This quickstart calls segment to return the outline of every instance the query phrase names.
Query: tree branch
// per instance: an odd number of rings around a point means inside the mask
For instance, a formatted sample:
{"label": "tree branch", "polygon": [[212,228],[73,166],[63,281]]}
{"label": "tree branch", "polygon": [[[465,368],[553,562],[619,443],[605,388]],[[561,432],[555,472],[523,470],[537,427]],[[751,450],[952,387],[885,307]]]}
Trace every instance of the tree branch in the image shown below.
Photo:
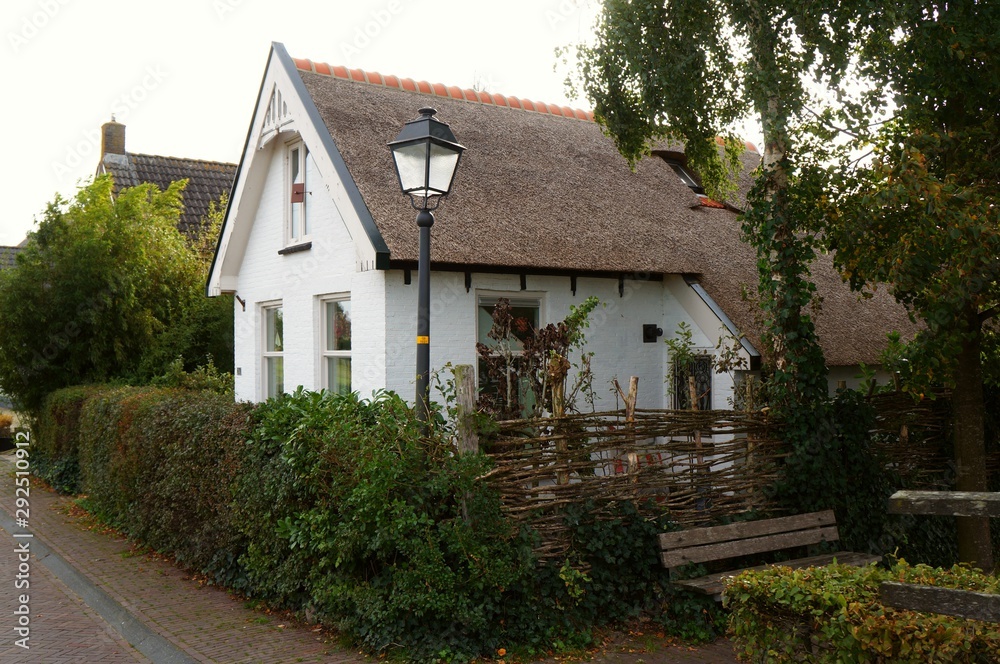
{"label": "tree branch", "polygon": [[978,314],[979,318],[981,324],[994,317],[1000,314],[1000,305],[996,305]]}

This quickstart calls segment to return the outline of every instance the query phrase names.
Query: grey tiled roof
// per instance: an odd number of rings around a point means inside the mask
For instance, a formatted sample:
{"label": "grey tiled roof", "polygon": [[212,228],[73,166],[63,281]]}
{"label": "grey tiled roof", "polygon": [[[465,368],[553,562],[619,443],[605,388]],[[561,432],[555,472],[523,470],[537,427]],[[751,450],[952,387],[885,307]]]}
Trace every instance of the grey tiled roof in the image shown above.
{"label": "grey tiled roof", "polygon": [[15,256],[21,251],[21,247],[0,246],[0,270],[14,266],[15,262]]}
{"label": "grey tiled roof", "polygon": [[129,153],[124,155],[116,154],[105,154],[102,164],[104,171],[112,175],[116,191],[146,183],[154,183],[163,190],[176,180],[189,179],[183,196],[185,208],[178,229],[186,235],[191,235],[197,230],[209,209],[209,204],[213,201],[217,202],[223,194],[229,194],[236,171],[236,164],[191,159]]}

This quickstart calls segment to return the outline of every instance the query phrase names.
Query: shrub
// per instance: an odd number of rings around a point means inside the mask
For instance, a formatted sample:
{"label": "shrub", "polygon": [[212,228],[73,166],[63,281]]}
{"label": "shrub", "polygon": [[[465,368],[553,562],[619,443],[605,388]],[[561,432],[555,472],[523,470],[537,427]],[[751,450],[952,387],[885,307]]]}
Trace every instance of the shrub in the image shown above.
{"label": "shrub", "polygon": [[891,580],[987,592],[1000,592],[1000,579],[958,566],[946,570],[920,565],[913,567],[900,560],[890,571],[872,566],[860,568],[836,564],[824,567],[798,570],[782,567],[739,574],[728,584],[725,596],[730,611],[729,627],[738,650],[753,661],[764,662],[804,661],[837,663],[846,662],[926,662],[973,663],[1000,662],[1000,625],[982,623],[954,617],[898,610],[882,605],[878,598],[879,585],[884,581]]}
{"label": "shrub", "polygon": [[42,478],[57,490],[64,493],[77,493],[80,488],[80,472],[79,459],[81,443],[81,433],[79,423],[81,410],[88,399],[106,389],[96,386],[76,386],[55,391],[47,396],[39,415],[32,425],[32,469],[34,474]]}
{"label": "shrub", "polygon": [[451,445],[437,437],[424,437],[408,406],[397,396],[383,392],[370,401],[359,401],[356,395],[297,392],[263,404],[254,415],[254,430],[234,494],[234,508],[239,528],[250,537],[243,562],[256,592],[297,609],[309,606],[371,650],[383,652],[400,646],[411,659],[466,658],[495,649],[501,634],[502,592],[527,572],[528,558],[517,548],[511,526],[500,514],[498,498],[476,479],[489,467],[487,458],[479,455],[456,456]]}
{"label": "shrub", "polygon": [[55,462],[72,453],[79,461],[79,485],[88,495],[87,504],[100,518],[136,539],[238,591],[334,625],[369,651],[417,660],[466,660],[494,653],[500,647],[537,654],[554,648],[589,645],[594,625],[634,618],[644,611],[656,612],[671,632],[703,637],[714,634],[716,612],[708,610],[712,603],[675,594],[657,557],[656,533],[671,527],[667,520],[648,521],[629,503],[599,520],[593,505],[576,506],[563,514],[571,536],[564,556],[539,563],[532,551],[538,536],[528,527],[519,529],[502,513],[499,496],[485,480],[493,461],[485,455],[457,455],[442,425],[429,436],[400,397],[386,392],[372,398],[301,391],[257,405],[235,404],[224,393],[164,387],[105,387],[61,391],[51,398],[43,416],[45,437]]}
{"label": "shrub", "polygon": [[213,392],[155,388],[114,388],[92,394],[80,411],[79,431],[86,442],[80,450],[81,489],[88,495],[88,505],[101,519],[155,549],[172,554],[181,563],[238,589],[244,585],[237,561],[243,546],[239,534],[230,524],[228,485],[233,481],[233,449],[245,441],[249,407]]}

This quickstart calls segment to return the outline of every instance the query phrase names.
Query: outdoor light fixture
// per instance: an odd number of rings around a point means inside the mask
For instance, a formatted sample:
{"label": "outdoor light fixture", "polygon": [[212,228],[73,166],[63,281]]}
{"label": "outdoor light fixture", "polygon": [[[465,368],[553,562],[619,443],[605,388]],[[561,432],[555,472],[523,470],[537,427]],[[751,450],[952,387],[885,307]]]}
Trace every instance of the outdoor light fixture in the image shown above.
{"label": "outdoor light fixture", "polygon": [[458,143],[448,125],[434,118],[437,110],[426,107],[419,109],[420,117],[406,123],[394,141],[389,143],[401,190],[410,197],[411,206],[418,210],[417,223],[419,230],[417,347],[416,378],[416,408],[419,421],[426,422],[428,418],[429,386],[429,363],[430,325],[429,317],[430,281],[429,274],[430,252],[430,231],[434,221],[432,210],[436,209],[441,199],[449,193],[464,147]]}

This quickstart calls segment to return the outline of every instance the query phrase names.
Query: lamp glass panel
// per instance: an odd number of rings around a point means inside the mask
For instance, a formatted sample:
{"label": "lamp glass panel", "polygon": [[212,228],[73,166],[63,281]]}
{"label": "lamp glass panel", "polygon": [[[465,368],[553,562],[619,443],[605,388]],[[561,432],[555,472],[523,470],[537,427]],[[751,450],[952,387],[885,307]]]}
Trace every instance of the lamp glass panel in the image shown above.
{"label": "lamp glass panel", "polygon": [[432,144],[430,155],[430,171],[429,188],[436,193],[446,194],[449,189],[458,163],[459,153],[455,151],[436,144]]}
{"label": "lamp glass panel", "polygon": [[426,189],[427,147],[426,141],[412,144],[393,147],[392,152],[402,188],[406,192],[413,191],[419,195]]}

